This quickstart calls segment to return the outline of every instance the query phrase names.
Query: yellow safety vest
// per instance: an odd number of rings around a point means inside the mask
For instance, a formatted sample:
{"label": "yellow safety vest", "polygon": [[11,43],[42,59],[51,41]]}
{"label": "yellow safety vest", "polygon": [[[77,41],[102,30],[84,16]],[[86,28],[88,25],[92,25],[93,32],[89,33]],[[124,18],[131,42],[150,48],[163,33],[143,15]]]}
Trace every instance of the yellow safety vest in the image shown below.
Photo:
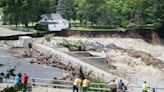
{"label": "yellow safety vest", "polygon": [[143,90],[147,91],[150,87],[148,84],[143,84],[143,88],[142,86]]}
{"label": "yellow safety vest", "polygon": [[88,87],[88,86],[90,82],[89,80],[85,79],[83,81],[83,87]]}
{"label": "yellow safety vest", "polygon": [[73,84],[77,86],[81,86],[81,84],[82,80],[77,78],[77,80],[76,78]]}

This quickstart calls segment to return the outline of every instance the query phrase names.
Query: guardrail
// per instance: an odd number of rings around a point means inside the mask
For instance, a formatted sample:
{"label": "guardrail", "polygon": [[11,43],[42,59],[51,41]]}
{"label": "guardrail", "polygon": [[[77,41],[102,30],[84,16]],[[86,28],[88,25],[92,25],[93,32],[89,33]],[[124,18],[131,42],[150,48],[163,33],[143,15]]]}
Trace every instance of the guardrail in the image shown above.
{"label": "guardrail", "polygon": [[[64,80],[60,80],[46,79],[36,78],[32,78],[33,82],[30,84],[36,84],[44,86],[45,85],[46,86],[53,87],[60,87],[58,88],[62,87],[70,89],[72,89],[72,87],[73,81]],[[103,91],[108,91],[112,90],[110,89],[108,84],[102,83],[91,83],[90,88],[89,86],[89,90],[92,90],[100,92]],[[108,88],[103,88],[100,86],[105,86]],[[49,83],[44,83],[45,82],[46,82],[49,81]],[[56,84],[51,84],[52,82]],[[39,82],[41,83],[36,83]],[[44,84],[46,84],[48,85],[46,85]],[[97,87],[94,87],[95,86]]]}
{"label": "guardrail", "polygon": [[[29,83],[30,85],[37,86],[48,87],[57,88],[72,89],[72,87],[73,81],[63,80],[48,79],[36,78],[30,78]],[[101,83],[91,83],[89,88],[89,92],[97,92],[108,91],[112,90],[110,88],[110,85],[109,84]],[[142,92],[142,87],[140,86],[127,86],[128,88],[129,89],[125,92]],[[164,92],[164,88],[156,88],[154,87],[153,89],[153,86],[150,90],[150,92]],[[6,80],[3,82],[8,83],[13,83],[13,80]],[[133,90],[129,90],[131,89],[133,88]]]}
{"label": "guardrail", "polygon": [[[30,78],[29,83],[30,85],[35,86],[49,87],[52,88],[50,87],[55,88],[59,88],[70,89],[71,91],[72,87],[73,81],[61,80],[48,79],[36,78]],[[110,91],[112,89],[108,88],[104,88],[100,87],[105,85],[109,87],[109,85],[108,84],[100,83],[91,83],[91,85],[95,85],[98,87],[90,86],[89,88],[90,92],[91,90],[95,90],[93,91],[95,92]],[[14,80],[5,80],[4,83],[13,83]],[[81,87],[80,89],[82,89]]]}

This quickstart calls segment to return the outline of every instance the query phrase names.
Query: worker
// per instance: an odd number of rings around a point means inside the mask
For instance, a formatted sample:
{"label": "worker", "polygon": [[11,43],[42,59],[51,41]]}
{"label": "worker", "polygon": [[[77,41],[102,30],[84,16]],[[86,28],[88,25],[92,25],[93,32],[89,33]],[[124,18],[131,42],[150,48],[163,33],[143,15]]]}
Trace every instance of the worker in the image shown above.
{"label": "worker", "polygon": [[23,76],[23,81],[22,81],[24,85],[23,90],[23,92],[26,92],[27,88],[28,80],[28,76],[25,72]]}
{"label": "worker", "polygon": [[23,82],[22,81],[22,73],[18,73],[19,79],[19,83]]}
{"label": "worker", "polygon": [[90,82],[87,78],[83,80],[83,85],[82,83],[83,91],[83,92],[87,92]]}
{"label": "worker", "polygon": [[146,82],[146,80],[142,86],[142,88],[143,92],[148,92],[148,90],[150,87]]}
{"label": "worker", "polygon": [[115,79],[111,80],[108,82],[106,83],[109,83],[111,90],[111,92],[117,92],[117,88],[116,79],[118,78],[113,78]]}
{"label": "worker", "polygon": [[74,81],[73,86],[73,92],[76,92],[74,91],[78,92],[79,88],[81,85],[82,80],[80,78],[76,78]]}
{"label": "worker", "polygon": [[120,79],[120,81],[118,83],[118,92],[125,92],[127,89],[127,87],[124,82]]}
{"label": "worker", "polygon": [[28,83],[28,76],[25,72],[23,78],[23,84],[27,85]]}
{"label": "worker", "polygon": [[16,86],[20,83],[20,79],[19,74],[15,76],[14,82],[14,86]]}

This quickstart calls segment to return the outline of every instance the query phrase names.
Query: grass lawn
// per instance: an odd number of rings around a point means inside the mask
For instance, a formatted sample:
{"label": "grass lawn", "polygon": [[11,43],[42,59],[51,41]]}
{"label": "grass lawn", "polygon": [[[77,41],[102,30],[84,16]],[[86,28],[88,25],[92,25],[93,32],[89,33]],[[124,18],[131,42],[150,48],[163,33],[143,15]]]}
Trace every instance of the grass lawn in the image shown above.
{"label": "grass lawn", "polygon": [[2,13],[3,12],[3,8],[0,7],[0,13]]}
{"label": "grass lawn", "polygon": [[88,27],[73,27],[69,29],[76,30],[84,30],[88,31],[89,30],[96,30],[96,28]]}
{"label": "grass lawn", "polygon": [[69,29],[71,30],[84,31],[124,31],[127,30],[123,28],[111,29],[100,29],[89,27],[73,27]]}

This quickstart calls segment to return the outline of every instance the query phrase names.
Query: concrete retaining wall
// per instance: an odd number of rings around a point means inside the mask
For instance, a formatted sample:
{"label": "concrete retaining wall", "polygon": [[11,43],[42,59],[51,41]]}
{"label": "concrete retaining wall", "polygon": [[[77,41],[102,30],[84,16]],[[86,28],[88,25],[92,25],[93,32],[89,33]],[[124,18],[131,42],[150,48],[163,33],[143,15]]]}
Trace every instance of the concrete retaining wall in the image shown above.
{"label": "concrete retaining wall", "polygon": [[[120,78],[111,74],[92,65],[89,64],[81,60],[71,56],[67,54],[56,50],[47,46],[42,44],[34,43],[33,46],[34,50],[35,48],[36,50],[46,54],[53,54],[53,55],[58,57],[61,61],[62,62],[66,64],[71,63],[74,67],[79,66],[79,67],[82,66],[85,71],[92,71],[93,75],[94,75],[103,79],[107,81],[108,81],[115,78],[116,77],[119,79],[120,79]],[[122,80],[127,83],[128,81],[126,80]]]}

